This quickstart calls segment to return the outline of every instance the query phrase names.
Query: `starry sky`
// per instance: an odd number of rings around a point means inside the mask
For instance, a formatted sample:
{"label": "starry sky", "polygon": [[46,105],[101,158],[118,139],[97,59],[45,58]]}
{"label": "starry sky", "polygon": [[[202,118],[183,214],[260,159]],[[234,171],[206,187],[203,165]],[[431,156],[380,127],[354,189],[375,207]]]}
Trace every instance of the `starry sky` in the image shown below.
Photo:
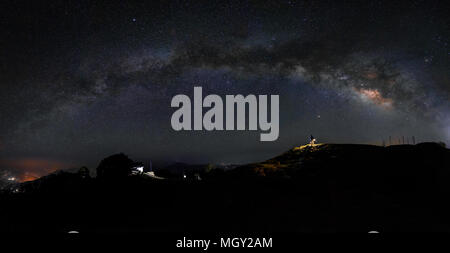
{"label": "starry sky", "polygon": [[[388,144],[390,135],[393,144],[403,137],[409,141],[441,141],[450,145],[450,31],[449,4],[443,1],[255,1],[209,1],[1,1],[0,10],[0,170],[25,181],[59,169],[86,166],[94,170],[101,158],[122,151],[135,160],[151,160],[158,164],[174,162],[201,163],[246,163],[268,159],[294,146],[306,143],[311,133],[321,142],[381,144],[383,140]],[[193,86],[203,86],[203,94],[255,94],[280,95],[280,137],[275,142],[259,142],[260,131],[173,131],[169,121],[175,109],[170,107],[171,98],[178,93],[193,96]]]}

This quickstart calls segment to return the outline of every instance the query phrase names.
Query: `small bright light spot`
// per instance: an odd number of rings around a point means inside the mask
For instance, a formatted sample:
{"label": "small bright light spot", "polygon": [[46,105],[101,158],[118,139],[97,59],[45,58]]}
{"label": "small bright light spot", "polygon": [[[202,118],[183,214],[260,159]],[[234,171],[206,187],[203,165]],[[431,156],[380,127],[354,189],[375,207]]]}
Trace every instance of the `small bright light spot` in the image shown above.
{"label": "small bright light spot", "polygon": [[135,169],[140,172],[142,173],[144,168],[145,167],[140,166],[142,167],[136,167]]}
{"label": "small bright light spot", "polygon": [[379,232],[374,230],[367,232],[370,234],[379,234]]}
{"label": "small bright light spot", "polygon": [[79,232],[74,230],[70,231],[69,230],[68,234],[79,234]]}
{"label": "small bright light spot", "polygon": [[10,177],[9,176],[8,181],[15,181],[17,179],[14,177]]}
{"label": "small bright light spot", "polygon": [[182,176],[185,178],[188,176],[184,175]]}

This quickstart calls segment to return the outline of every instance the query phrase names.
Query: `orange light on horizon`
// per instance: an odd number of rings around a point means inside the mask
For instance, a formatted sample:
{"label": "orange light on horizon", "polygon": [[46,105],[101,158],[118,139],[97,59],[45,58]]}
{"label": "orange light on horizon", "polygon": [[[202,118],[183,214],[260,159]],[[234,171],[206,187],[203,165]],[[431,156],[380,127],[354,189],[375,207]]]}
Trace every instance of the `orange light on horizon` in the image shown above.
{"label": "orange light on horizon", "polygon": [[37,179],[41,177],[40,176],[27,174],[26,173],[24,174],[19,177],[19,181],[22,182],[32,181]]}
{"label": "orange light on horizon", "polygon": [[12,159],[4,160],[0,161],[3,165],[10,168],[15,170],[17,175],[17,181],[22,182],[31,181],[37,179],[41,177],[49,174],[59,169],[70,168],[71,166],[70,164],[62,162],[55,160],[36,158],[19,158],[17,159]]}

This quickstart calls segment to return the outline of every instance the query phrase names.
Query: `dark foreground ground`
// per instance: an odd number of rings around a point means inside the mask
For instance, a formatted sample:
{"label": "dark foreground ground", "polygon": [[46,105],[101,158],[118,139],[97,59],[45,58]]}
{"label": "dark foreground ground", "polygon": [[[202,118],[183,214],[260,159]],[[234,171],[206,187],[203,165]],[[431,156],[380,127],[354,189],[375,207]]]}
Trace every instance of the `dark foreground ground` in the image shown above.
{"label": "dark foreground ground", "polygon": [[450,232],[450,150],[434,143],[383,147],[364,145],[334,145],[328,144],[311,147],[295,148],[275,158],[262,163],[243,166],[229,171],[204,174],[201,181],[175,179],[157,180],[140,176],[131,176],[119,179],[82,178],[75,174],[63,173],[24,186],[16,193],[4,192],[0,198],[1,232],[12,234],[48,234],[64,235],[74,230],[89,236],[145,233],[156,232],[229,232],[233,233],[278,232],[322,233],[347,232],[366,233],[373,230],[383,233],[410,232]]}

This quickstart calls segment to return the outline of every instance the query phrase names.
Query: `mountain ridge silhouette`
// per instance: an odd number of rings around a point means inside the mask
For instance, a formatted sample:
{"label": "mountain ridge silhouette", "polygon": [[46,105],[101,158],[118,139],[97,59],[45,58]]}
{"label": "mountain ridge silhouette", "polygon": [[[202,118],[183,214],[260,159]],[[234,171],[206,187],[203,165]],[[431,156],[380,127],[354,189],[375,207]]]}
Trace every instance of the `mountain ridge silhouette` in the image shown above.
{"label": "mountain ridge silhouette", "polygon": [[[122,174],[118,177],[92,178],[85,169],[77,173],[59,172],[37,180],[21,184],[18,192],[3,192],[0,196],[0,202],[4,208],[0,210],[1,217],[9,217],[1,228],[7,232],[36,231],[43,233],[66,233],[74,230],[89,234],[179,231],[250,231],[268,232],[279,231],[311,233],[336,232],[366,232],[374,230],[385,232],[450,232],[449,204],[446,200],[450,195],[450,150],[437,143],[424,143],[415,145],[382,146],[350,144],[323,144],[295,147],[269,160],[240,166],[232,169],[212,168],[195,170],[199,177],[176,177],[159,180],[140,174]],[[130,166],[135,163],[127,162]]]}

